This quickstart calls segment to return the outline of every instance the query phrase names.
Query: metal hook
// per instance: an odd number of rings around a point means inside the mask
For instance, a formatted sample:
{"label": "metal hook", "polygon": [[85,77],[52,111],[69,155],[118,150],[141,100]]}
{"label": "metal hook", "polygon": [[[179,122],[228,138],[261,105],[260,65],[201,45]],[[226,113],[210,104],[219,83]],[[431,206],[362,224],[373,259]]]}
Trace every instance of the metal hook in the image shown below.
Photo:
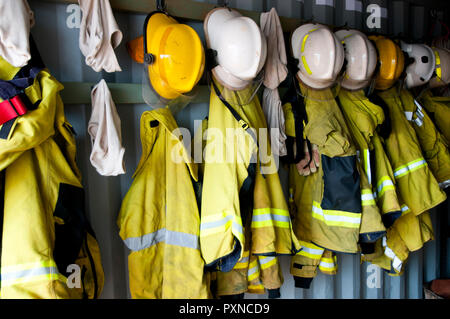
{"label": "metal hook", "polygon": [[166,12],[167,5],[165,1],[166,0],[156,0],[156,7],[158,11],[161,11]]}
{"label": "metal hook", "polygon": [[432,18],[437,19],[437,10],[435,9],[431,9],[430,12],[430,14]]}
{"label": "metal hook", "polygon": [[228,0],[221,0],[218,2],[219,6],[226,8],[230,11],[231,11],[230,4]]}

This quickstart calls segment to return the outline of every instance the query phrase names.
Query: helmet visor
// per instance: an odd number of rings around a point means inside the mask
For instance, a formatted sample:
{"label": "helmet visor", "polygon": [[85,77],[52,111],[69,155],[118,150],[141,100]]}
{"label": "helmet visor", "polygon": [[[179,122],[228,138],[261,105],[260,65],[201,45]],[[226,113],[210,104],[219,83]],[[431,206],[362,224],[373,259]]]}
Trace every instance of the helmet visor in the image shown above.
{"label": "helmet visor", "polygon": [[188,87],[183,88],[182,83],[174,83],[173,81],[169,82],[163,73],[156,64],[145,62],[143,65],[142,88],[142,95],[146,104],[155,109],[168,107],[174,112],[179,111],[191,102],[195,97],[198,91],[198,87],[194,85],[194,88]]}

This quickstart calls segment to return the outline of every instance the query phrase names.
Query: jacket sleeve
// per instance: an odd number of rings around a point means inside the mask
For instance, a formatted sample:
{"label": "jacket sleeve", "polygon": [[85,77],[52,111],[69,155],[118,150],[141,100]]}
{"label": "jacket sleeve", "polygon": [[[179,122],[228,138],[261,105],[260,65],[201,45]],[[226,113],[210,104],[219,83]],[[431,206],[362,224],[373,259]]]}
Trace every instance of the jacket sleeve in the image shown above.
{"label": "jacket sleeve", "polygon": [[291,273],[294,277],[295,287],[300,288],[309,289],[312,282],[317,273],[318,268],[321,272],[328,275],[335,275],[337,272],[337,259],[335,253],[324,249],[311,243],[301,242],[303,249],[292,258],[291,265]]}

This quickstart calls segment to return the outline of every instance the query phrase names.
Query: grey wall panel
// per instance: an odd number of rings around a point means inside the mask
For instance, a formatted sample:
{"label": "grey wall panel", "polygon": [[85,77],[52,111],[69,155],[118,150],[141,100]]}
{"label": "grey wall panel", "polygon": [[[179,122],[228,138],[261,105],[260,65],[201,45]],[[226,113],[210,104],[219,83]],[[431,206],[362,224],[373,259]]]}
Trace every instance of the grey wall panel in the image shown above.
{"label": "grey wall panel", "polygon": [[336,0],[335,17],[335,22],[336,26],[341,26],[346,25],[351,28],[362,29],[363,18],[363,5],[362,1],[354,0]]}
{"label": "grey wall panel", "polygon": [[[90,164],[91,142],[86,130],[91,111],[91,105],[66,105],[66,115],[77,131],[78,163],[83,174],[83,184],[86,189],[86,204],[88,215],[96,232],[100,244],[106,279],[104,291],[102,298],[129,298],[127,260],[128,251],[121,242],[116,224],[116,220],[122,200],[132,183],[132,176],[141,156],[140,127],[140,117],[143,112],[150,109],[145,105],[117,105],[122,124],[123,145],[127,148],[124,157],[126,174],[116,177],[101,177]],[[422,298],[422,283],[438,277],[441,273],[450,270],[439,269],[440,242],[436,240],[426,244],[424,248],[411,254],[404,275],[397,277],[390,277],[379,268],[366,262],[361,263],[359,255],[338,254],[338,274],[334,276],[325,275],[319,272],[309,290],[295,288],[293,278],[290,274],[290,257],[284,256],[279,258],[284,278],[284,284],[281,290],[282,298],[300,299],[305,298]],[[116,52],[123,71],[111,74],[103,72],[97,73],[85,64],[84,58],[79,49],[78,42],[79,28],[69,28],[73,23],[73,5],[48,3],[36,0],[28,0],[35,13],[36,24],[32,31],[43,59],[54,76],[61,81],[83,81],[98,82],[102,77],[108,82],[124,82],[140,83],[142,76],[142,66],[131,60],[126,51],[126,42],[142,34],[142,26],[146,15],[115,12],[116,19],[123,33],[123,40]],[[394,30],[406,31],[416,18],[418,22],[410,31],[418,36],[427,33],[426,26],[428,5],[411,7],[399,1],[395,6],[388,8],[390,1],[382,0],[349,1],[345,0],[324,1],[308,0],[303,1],[293,0],[236,0],[230,2],[230,6],[251,10],[269,10],[273,5],[282,16],[308,19],[314,17],[316,21],[328,24],[343,25],[346,21],[349,26],[367,30],[366,20],[368,15],[365,10],[369,4],[377,3],[386,10],[390,17],[394,14],[403,16],[398,21]],[[208,113],[208,103],[200,103],[191,105],[175,115],[179,126],[188,128],[193,135],[196,120],[202,120]],[[437,211],[433,210],[431,214],[436,237],[439,238],[439,229],[444,226],[439,225]],[[287,194],[288,175],[286,169],[280,168],[280,177],[285,194]],[[204,41],[203,26],[201,22],[188,22],[196,30]],[[387,18],[381,18],[381,29],[373,31],[389,33]],[[246,298],[267,298],[266,295],[259,296],[247,295]],[[218,3],[214,0],[203,0],[203,2]],[[413,14],[414,18],[408,17]]]}
{"label": "grey wall panel", "polygon": [[268,11],[273,7],[277,10],[278,15],[281,16],[296,18],[301,19],[303,18],[303,2],[296,0],[265,0],[265,4],[264,9]]}
{"label": "grey wall panel", "polygon": [[410,36],[416,41],[422,42],[425,38],[428,32],[425,27],[427,21],[426,8],[423,6],[410,6],[410,16],[414,18],[409,18],[409,26],[411,31]]}
{"label": "grey wall panel", "polygon": [[315,22],[334,25],[335,21],[334,23],[335,1],[337,0],[316,0],[310,1],[306,0],[304,5],[308,5],[312,6],[312,18],[313,18]]}
{"label": "grey wall panel", "polygon": [[229,0],[227,1],[226,1],[230,7],[246,10],[258,11],[262,11],[263,9],[263,1],[261,0]]}
{"label": "grey wall panel", "polygon": [[409,6],[410,6],[408,2],[400,1],[390,1],[390,10],[392,14],[391,16],[396,18],[390,20],[389,27],[389,33],[394,36],[402,35],[407,36],[409,35]]}

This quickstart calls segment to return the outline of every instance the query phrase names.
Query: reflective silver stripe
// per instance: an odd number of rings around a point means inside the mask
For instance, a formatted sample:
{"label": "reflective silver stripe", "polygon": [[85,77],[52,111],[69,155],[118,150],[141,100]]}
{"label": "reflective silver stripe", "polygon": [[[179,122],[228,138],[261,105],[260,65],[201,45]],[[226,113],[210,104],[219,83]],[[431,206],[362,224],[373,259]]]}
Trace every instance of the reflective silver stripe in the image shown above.
{"label": "reflective silver stripe", "polygon": [[427,163],[425,159],[421,159],[411,164],[408,164],[404,167],[394,172],[394,176],[397,177],[406,173],[409,171],[411,171],[417,167],[418,167]]}
{"label": "reflective silver stripe", "polygon": [[258,267],[259,266],[255,266],[249,269],[248,270],[247,276],[250,276],[257,272],[259,270]]}
{"label": "reflective silver stripe", "polygon": [[244,233],[242,225],[238,224],[237,222],[233,221],[233,228],[234,228],[241,234],[243,234]]}
{"label": "reflective silver stripe", "polygon": [[410,165],[408,165],[408,169],[411,170],[417,167],[426,163],[426,162],[424,159],[420,161],[412,164]]}
{"label": "reflective silver stripe", "polygon": [[423,125],[423,121],[419,118],[421,117],[417,117],[414,121],[415,122],[417,126],[421,127]]}
{"label": "reflective silver stripe", "polygon": [[442,189],[444,189],[450,186],[450,180],[448,180],[441,182],[440,184],[439,182],[439,187]]}
{"label": "reflective silver stripe", "polygon": [[390,180],[384,180],[378,187],[378,193],[381,193],[382,189],[388,186],[392,186],[394,185],[392,181],[393,180],[388,179]]}
{"label": "reflective silver stripe", "polygon": [[393,260],[392,265],[397,272],[400,272],[402,268],[402,262],[396,255]]}
{"label": "reflective silver stripe", "polygon": [[219,227],[224,225],[229,221],[233,219],[234,218],[230,215],[227,215],[227,216],[218,221],[202,223],[200,226],[200,230],[202,230]]}
{"label": "reflective silver stripe", "polygon": [[410,121],[411,121],[413,116],[413,112],[405,111],[404,114],[405,112],[405,116],[409,122]]}
{"label": "reflective silver stripe", "polygon": [[408,206],[404,205],[402,205],[401,209],[402,213],[405,213],[409,211],[410,210]]}
{"label": "reflective silver stripe", "polygon": [[329,268],[334,268],[335,266],[335,264],[334,263],[330,263],[321,261],[319,264],[320,267]]}
{"label": "reflective silver stripe", "polygon": [[385,248],[385,254],[388,258],[393,259],[395,257],[395,253],[387,246]]}
{"label": "reflective silver stripe", "polygon": [[315,255],[322,256],[322,255],[324,251],[324,249],[315,249],[308,247],[304,247],[306,246],[302,245],[302,251],[308,253],[312,255]]}
{"label": "reflective silver stripe", "polygon": [[417,107],[418,110],[422,116],[423,118],[423,113],[421,112],[423,108],[422,107],[415,98],[414,101],[414,102]]}
{"label": "reflective silver stripe", "polygon": [[257,222],[271,220],[279,221],[284,222],[290,222],[290,217],[288,216],[284,216],[273,214],[264,214],[262,215],[253,215],[252,220],[253,222]]}
{"label": "reflective silver stripe", "polygon": [[363,201],[374,200],[374,198],[373,194],[362,194],[361,197]]}
{"label": "reflective silver stripe", "polygon": [[169,245],[179,246],[188,248],[197,249],[199,248],[199,243],[198,236],[191,234],[167,230],[165,229],[159,229],[161,230],[139,237],[131,237],[124,240],[125,244],[130,250],[137,251],[147,248],[159,243],[163,242]]}
{"label": "reflective silver stripe", "polygon": [[[357,217],[342,215],[342,212],[336,211],[336,215],[331,214],[327,213],[320,208],[313,205],[312,210],[323,217],[325,221],[343,222],[353,224],[360,224],[361,220],[360,216]],[[358,213],[353,213],[354,215],[358,215]]]}
{"label": "reflective silver stripe", "polygon": [[366,172],[369,184],[372,184],[372,179],[371,181],[372,175],[371,170],[370,157],[370,153],[369,149],[366,149],[365,152],[365,160]]}
{"label": "reflective silver stripe", "polygon": [[261,257],[263,258],[259,258],[259,263],[262,265],[267,263],[275,259],[275,257]]}
{"label": "reflective silver stripe", "polygon": [[248,255],[247,257],[243,257],[242,259],[237,262],[239,263],[247,263],[249,259]]}
{"label": "reflective silver stripe", "polygon": [[395,172],[394,171],[394,176],[396,177],[405,173],[408,171],[408,167],[405,167],[401,169]]}
{"label": "reflective silver stripe", "polygon": [[1,274],[1,281],[15,280],[23,278],[40,276],[43,275],[55,274],[59,274],[57,267],[41,267],[39,268],[34,268],[17,271],[4,273]]}

